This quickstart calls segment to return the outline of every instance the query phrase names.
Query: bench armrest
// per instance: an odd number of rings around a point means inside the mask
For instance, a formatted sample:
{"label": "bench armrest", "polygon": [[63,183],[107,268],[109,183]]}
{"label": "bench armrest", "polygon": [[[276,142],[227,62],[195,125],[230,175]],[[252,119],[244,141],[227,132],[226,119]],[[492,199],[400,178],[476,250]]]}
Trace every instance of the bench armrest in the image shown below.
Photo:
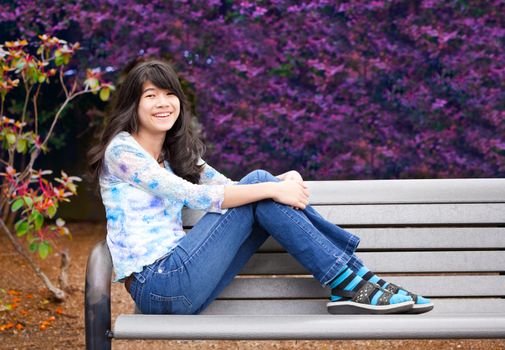
{"label": "bench armrest", "polygon": [[111,290],[112,260],[105,239],[95,245],[88,258],[86,271],[85,292],[85,323],[86,349],[111,349],[111,313],[110,296]]}

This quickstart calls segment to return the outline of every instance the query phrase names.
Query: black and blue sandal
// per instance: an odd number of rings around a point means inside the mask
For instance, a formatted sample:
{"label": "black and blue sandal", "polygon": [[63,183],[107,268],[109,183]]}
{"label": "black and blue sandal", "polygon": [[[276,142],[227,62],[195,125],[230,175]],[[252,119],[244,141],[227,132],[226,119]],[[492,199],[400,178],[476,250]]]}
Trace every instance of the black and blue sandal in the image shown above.
{"label": "black and blue sandal", "polygon": [[[394,294],[406,295],[411,297],[414,302],[412,309],[407,313],[415,314],[419,314],[424,313],[430,311],[434,308],[434,304],[428,299],[408,291],[404,288],[395,284],[388,282],[384,282],[386,283],[382,283],[384,289],[389,291]],[[380,285],[383,280],[381,280],[377,283]]]}
{"label": "black and blue sandal", "polygon": [[410,311],[414,304],[411,298],[405,298],[405,296],[399,296],[381,288],[379,285],[368,281],[363,280],[352,290],[346,290],[336,287],[331,290],[331,301],[327,303],[328,312],[332,314],[381,314],[406,313]]}
{"label": "black and blue sandal", "polygon": [[410,296],[415,303],[412,309],[409,313],[413,313],[418,314],[427,312],[433,309],[434,306],[430,299],[415,294],[408,291],[404,288],[392,283],[386,281],[381,278],[364,266],[362,266],[357,273],[363,279],[369,281],[373,283],[377,283],[380,287],[389,291],[397,295]]}

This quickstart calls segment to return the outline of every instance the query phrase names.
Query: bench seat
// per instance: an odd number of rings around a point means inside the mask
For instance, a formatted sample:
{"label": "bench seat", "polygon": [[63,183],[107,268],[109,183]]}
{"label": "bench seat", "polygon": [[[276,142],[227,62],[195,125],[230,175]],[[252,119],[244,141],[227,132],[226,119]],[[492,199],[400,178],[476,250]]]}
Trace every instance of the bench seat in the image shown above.
{"label": "bench seat", "polygon": [[[399,316],[385,315],[338,315],[283,315],[200,315],[196,317],[192,315],[120,315],[116,321],[113,338],[124,339],[235,339],[240,340],[255,339],[259,340],[306,339],[389,339],[446,338],[502,338],[505,333],[505,315],[496,313],[477,313],[414,315],[403,315]],[[501,302],[502,312],[505,304]],[[258,303],[248,306],[259,306]],[[266,311],[264,306],[261,310]]]}
{"label": "bench seat", "polygon": [[[329,315],[325,309],[330,289],[322,286],[270,236],[233,281],[201,315],[143,315],[134,313],[118,316],[112,328],[110,317],[110,291],[111,269],[110,255],[104,242],[97,244],[88,261],[86,292],[87,342],[93,350],[93,340],[101,329],[108,329],[106,341],[111,338],[162,339],[348,339],[505,338],[505,179],[433,179],[429,180],[388,180],[308,181],[312,205],[328,220],[362,238],[357,253],[371,270],[388,280],[431,299],[435,306],[433,311],[419,315]],[[182,213],[185,227],[188,231],[204,213],[187,210]]]}

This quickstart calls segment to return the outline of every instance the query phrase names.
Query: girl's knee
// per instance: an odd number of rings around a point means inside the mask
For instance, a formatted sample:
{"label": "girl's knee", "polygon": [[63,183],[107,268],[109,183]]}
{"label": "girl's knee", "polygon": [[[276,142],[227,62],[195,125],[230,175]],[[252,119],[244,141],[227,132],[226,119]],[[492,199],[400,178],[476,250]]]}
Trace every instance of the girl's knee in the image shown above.
{"label": "girl's knee", "polygon": [[251,172],[241,179],[240,183],[254,183],[265,182],[280,181],[277,178],[267,171],[262,169],[258,169]]}

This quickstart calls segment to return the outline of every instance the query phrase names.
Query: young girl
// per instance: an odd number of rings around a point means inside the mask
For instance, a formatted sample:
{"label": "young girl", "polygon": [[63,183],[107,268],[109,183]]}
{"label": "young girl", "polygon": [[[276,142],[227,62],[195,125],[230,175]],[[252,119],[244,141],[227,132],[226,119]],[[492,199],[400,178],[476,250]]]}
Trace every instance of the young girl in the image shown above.
{"label": "young girl", "polygon": [[[294,171],[275,176],[263,170],[253,171],[237,182],[228,179],[203,160],[204,146],[192,130],[190,110],[176,73],[168,63],[156,59],[136,64],[120,85],[114,106],[100,142],[90,153],[92,172],[99,181],[107,219],[107,242],[113,261],[116,282],[122,282],[143,314],[199,314],[223,291],[270,234],[323,285],[332,288],[327,312],[335,314],[427,312],[434,307],[430,301],[384,281],[367,269],[354,253],[360,238],[323,219],[309,204],[309,192],[300,174]],[[183,206],[207,212],[186,235],[183,231],[181,213]]]}

